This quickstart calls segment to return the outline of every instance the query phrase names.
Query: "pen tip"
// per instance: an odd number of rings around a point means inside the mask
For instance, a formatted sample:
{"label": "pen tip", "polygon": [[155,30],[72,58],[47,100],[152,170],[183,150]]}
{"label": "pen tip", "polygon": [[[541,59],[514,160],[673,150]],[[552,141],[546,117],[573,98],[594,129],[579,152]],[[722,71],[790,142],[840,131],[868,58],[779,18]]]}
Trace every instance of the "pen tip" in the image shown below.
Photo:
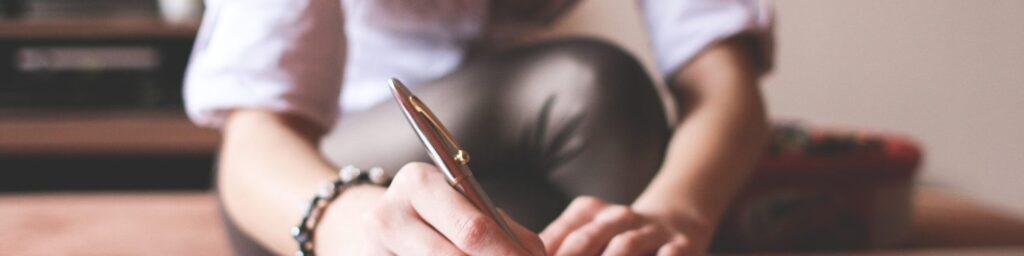
{"label": "pen tip", "polygon": [[407,88],[402,82],[395,78],[390,78],[388,81],[389,87],[390,87],[392,91],[397,93],[400,92],[403,94],[408,94],[409,92]]}
{"label": "pen tip", "polygon": [[396,87],[397,84],[400,84],[400,81],[398,79],[394,78],[390,78],[389,77],[388,82],[389,87],[393,88]]}

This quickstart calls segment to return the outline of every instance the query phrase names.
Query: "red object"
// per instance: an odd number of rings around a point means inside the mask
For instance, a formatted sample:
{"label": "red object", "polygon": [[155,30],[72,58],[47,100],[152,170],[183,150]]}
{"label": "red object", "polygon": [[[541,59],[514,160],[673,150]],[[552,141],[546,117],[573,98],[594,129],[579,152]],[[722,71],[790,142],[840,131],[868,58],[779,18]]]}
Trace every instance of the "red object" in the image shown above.
{"label": "red object", "polygon": [[777,128],[770,152],[760,163],[751,177],[751,181],[740,194],[720,225],[713,246],[715,252],[765,252],[851,249],[880,247],[897,242],[905,233],[909,224],[912,183],[922,155],[918,147],[911,139],[896,135],[861,132],[846,132],[838,130],[815,130],[808,132],[799,127],[783,126]]}

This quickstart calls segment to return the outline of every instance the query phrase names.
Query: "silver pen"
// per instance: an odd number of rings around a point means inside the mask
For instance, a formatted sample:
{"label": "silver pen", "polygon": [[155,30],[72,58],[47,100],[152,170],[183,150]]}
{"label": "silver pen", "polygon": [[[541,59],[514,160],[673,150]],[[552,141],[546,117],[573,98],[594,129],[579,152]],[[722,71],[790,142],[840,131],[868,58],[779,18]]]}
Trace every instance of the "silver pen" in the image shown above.
{"label": "silver pen", "polygon": [[468,166],[470,158],[468,152],[462,149],[449,132],[430,110],[397,79],[391,78],[389,82],[392,93],[403,111],[404,115],[424,145],[431,159],[444,174],[448,183],[455,189],[467,198],[470,202],[496,222],[508,236],[518,243],[517,237],[511,230],[507,222],[501,216],[496,208],[475,178]]}

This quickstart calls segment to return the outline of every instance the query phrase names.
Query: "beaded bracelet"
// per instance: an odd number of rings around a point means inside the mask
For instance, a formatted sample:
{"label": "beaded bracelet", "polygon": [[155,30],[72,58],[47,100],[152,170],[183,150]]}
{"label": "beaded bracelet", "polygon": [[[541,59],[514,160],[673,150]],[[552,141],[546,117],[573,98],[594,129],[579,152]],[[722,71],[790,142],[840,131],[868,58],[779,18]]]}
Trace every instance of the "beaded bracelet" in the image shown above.
{"label": "beaded bracelet", "polygon": [[339,172],[339,178],[333,181],[325,181],[322,185],[305,210],[300,223],[292,228],[291,234],[298,244],[299,251],[295,254],[299,256],[315,256],[314,249],[314,232],[322,215],[329,203],[330,203],[347,188],[359,184],[370,184],[384,186],[388,186],[391,180],[380,167],[374,167],[368,170],[362,170],[350,165],[342,168]]}

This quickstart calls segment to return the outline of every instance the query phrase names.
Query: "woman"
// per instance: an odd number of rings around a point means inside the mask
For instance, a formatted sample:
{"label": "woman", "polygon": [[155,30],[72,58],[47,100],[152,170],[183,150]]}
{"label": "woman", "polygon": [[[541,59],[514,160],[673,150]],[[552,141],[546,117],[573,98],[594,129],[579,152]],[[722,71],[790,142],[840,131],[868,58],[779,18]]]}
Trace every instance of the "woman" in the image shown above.
{"label": "woman", "polygon": [[[765,114],[757,79],[768,66],[767,49],[770,23],[764,4],[755,0],[640,0],[657,60],[677,104],[680,124],[670,127],[654,84],[631,55],[603,41],[576,39],[521,46],[504,43],[555,20],[576,1],[446,0],[434,1],[364,0],[210,0],[187,76],[185,96],[189,115],[197,124],[220,129],[224,136],[218,169],[218,189],[239,254],[290,253],[298,250],[288,231],[303,215],[299,206],[308,201],[321,181],[334,179],[337,166],[353,164],[360,167],[381,166],[395,177],[390,187],[361,185],[346,189],[329,205],[314,233],[315,251],[327,255],[377,254],[500,255],[624,255],[629,254],[700,255],[709,247],[715,226],[757,159],[766,133]],[[402,78],[436,113],[473,156],[471,167],[498,207],[503,208],[519,241],[505,237],[494,221],[487,218],[445,183],[443,176],[427,161],[424,151],[388,94],[386,78]]]}

